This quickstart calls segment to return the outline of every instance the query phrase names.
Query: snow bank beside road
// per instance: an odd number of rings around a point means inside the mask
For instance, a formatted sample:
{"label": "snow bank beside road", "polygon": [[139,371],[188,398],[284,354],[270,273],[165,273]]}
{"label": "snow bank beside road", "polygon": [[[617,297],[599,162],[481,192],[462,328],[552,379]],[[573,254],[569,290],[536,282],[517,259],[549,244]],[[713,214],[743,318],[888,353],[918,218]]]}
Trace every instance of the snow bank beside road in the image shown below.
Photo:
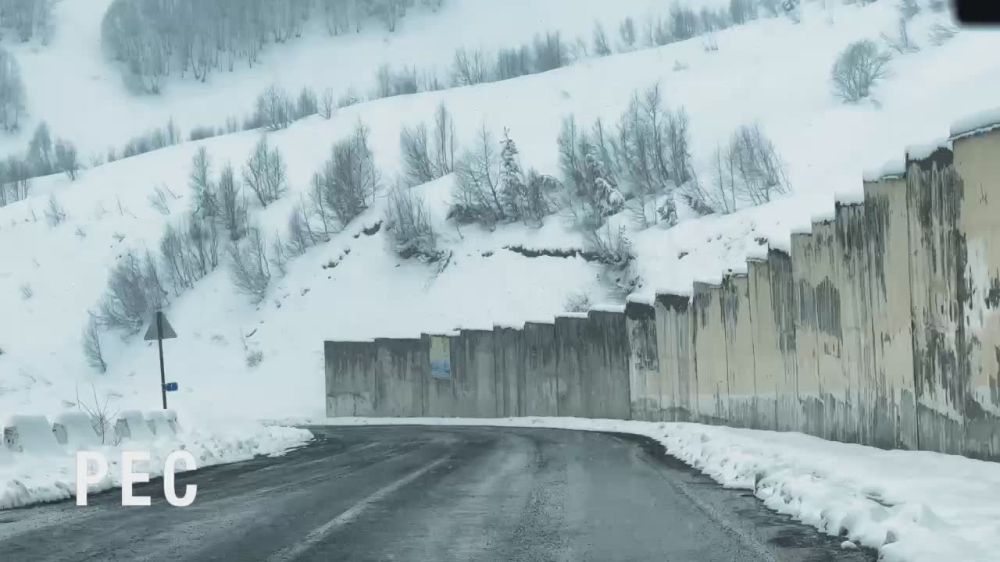
{"label": "snow bank beside road", "polygon": [[471,425],[536,427],[629,433],[655,438],[670,453],[727,487],[752,490],[768,507],[833,535],[841,535],[856,543],[879,549],[881,560],[915,562],[949,560],[977,561],[996,560],[1000,551],[1000,464],[969,459],[960,456],[918,451],[888,451],[870,447],[832,442],[798,433],[784,433],[690,424],[565,418],[458,419],[452,418],[330,418],[298,422],[335,425],[411,424],[416,425]]}
{"label": "snow bank beside road", "polygon": [[[83,449],[102,452],[109,461],[109,475],[100,483],[89,488],[92,493],[120,486],[121,480],[119,462],[122,450],[150,451],[151,461],[148,467],[151,477],[162,476],[163,462],[168,454],[176,450],[184,449],[192,453],[197,460],[198,468],[250,459],[258,455],[279,454],[305,443],[312,438],[312,433],[302,429],[242,422],[238,424],[201,429],[181,429],[177,435],[157,438],[149,442],[128,440],[116,446],[84,447]],[[75,496],[75,449],[61,447],[46,454],[16,453],[5,454],[0,446],[0,510],[37,503],[67,499]]]}

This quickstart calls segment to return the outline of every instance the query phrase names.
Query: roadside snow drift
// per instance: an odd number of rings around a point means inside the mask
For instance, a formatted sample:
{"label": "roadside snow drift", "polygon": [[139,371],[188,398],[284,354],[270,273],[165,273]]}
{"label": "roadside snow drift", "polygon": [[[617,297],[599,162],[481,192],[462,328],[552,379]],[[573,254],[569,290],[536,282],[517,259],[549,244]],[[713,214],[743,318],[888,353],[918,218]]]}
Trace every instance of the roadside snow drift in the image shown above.
{"label": "roadside snow drift", "polygon": [[[42,502],[61,500],[73,497],[76,492],[76,452],[80,450],[99,452],[108,460],[109,470],[107,478],[89,488],[91,493],[121,486],[120,458],[123,451],[150,452],[150,462],[145,466],[136,466],[136,470],[147,472],[153,477],[161,476],[165,458],[173,451],[185,449],[195,457],[198,468],[250,459],[258,455],[275,455],[304,444],[313,437],[309,431],[296,428],[264,425],[255,422],[225,423],[214,422],[200,427],[181,427],[176,435],[154,437],[147,431],[145,439],[125,439],[117,446],[56,444],[50,429],[45,436],[35,433],[26,437],[34,446],[13,454],[0,446],[0,510]],[[26,415],[7,423],[23,422]]]}

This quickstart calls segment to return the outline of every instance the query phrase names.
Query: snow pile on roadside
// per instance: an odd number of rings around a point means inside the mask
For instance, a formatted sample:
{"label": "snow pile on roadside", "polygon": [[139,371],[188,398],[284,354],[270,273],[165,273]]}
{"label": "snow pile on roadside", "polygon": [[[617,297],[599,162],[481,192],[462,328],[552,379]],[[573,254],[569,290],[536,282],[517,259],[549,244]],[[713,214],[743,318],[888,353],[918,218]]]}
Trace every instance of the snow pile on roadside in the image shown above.
{"label": "snow pile on roadside", "polygon": [[[162,476],[164,459],[172,452],[183,449],[192,453],[197,461],[198,468],[250,459],[258,455],[279,455],[310,440],[312,433],[304,429],[251,423],[241,423],[207,429],[181,429],[176,436],[154,438],[151,442],[127,440],[116,446],[85,447],[81,449],[102,453],[109,462],[108,476],[99,483],[89,487],[92,493],[120,486],[121,482],[120,458],[123,451],[150,452],[150,462],[145,466],[136,466],[135,469],[149,472],[152,477]],[[76,480],[76,451],[63,447],[45,454],[11,453],[0,445],[0,510],[37,503],[67,499],[75,496]],[[185,468],[179,464],[178,472]]]}
{"label": "snow pile on roadside", "polygon": [[828,441],[799,433],[787,433],[690,424],[566,418],[447,419],[332,418],[310,422],[333,425],[413,424],[418,425],[471,425],[537,427],[630,433],[655,438],[673,455],[727,487],[752,490],[770,508],[824,531],[879,550],[880,560],[914,562],[948,560],[978,561],[995,560],[1000,549],[1000,464],[932,452],[887,450]]}

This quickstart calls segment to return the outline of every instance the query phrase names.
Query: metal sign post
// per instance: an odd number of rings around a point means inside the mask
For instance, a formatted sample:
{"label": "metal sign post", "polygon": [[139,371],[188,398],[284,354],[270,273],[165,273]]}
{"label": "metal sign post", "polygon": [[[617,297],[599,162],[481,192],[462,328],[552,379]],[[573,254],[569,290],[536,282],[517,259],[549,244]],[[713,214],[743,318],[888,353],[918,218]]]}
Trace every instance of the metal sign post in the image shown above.
{"label": "metal sign post", "polygon": [[168,321],[162,311],[157,311],[151,321],[143,340],[149,341],[156,340],[158,344],[160,373],[161,377],[161,387],[162,405],[163,409],[167,409],[167,398],[166,393],[169,391],[176,391],[178,387],[177,383],[173,382],[168,384],[165,379],[165,375],[163,351],[163,340],[176,338],[177,335]]}

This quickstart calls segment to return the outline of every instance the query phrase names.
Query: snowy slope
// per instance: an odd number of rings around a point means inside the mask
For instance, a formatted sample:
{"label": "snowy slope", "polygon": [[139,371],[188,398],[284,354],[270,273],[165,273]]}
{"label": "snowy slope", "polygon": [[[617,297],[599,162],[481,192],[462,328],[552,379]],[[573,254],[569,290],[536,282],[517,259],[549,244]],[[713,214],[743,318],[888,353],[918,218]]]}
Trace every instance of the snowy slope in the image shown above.
{"label": "snowy slope", "polygon": [[[229,116],[243,117],[251,111],[256,96],[274,82],[293,92],[307,86],[320,93],[330,87],[338,96],[351,88],[364,95],[372,88],[376,70],[382,64],[436,68],[446,77],[456,48],[494,50],[528,43],[538,34],[558,30],[568,42],[581,37],[589,44],[595,20],[602,22],[611,38],[616,37],[617,24],[628,15],[641,19],[654,10],[666,12],[659,0],[503,0],[447,0],[438,14],[416,8],[404,19],[396,33],[388,33],[378,21],[369,21],[362,33],[330,37],[318,17],[308,25],[302,36],[283,45],[268,45],[253,70],[239,65],[233,73],[214,73],[206,84],[189,79],[168,81],[161,96],[133,96],[127,92],[119,71],[101,53],[100,24],[110,0],[63,0],[54,4],[55,35],[49,46],[9,42],[5,45],[19,60],[26,88],[29,115],[20,135],[0,136],[0,148],[23,151],[38,120],[46,120],[54,133],[77,144],[87,163],[91,154],[103,154],[109,146],[120,147],[133,136],[164,125],[172,117],[185,136],[195,126],[221,126]],[[722,5],[721,0],[713,0],[707,5]]]}
{"label": "snowy slope", "polygon": [[[924,50],[894,59],[891,77],[875,91],[877,102],[845,107],[830,94],[828,75],[833,59],[849,41],[893,30],[896,10],[888,1],[864,7],[809,4],[799,25],[783,18],[764,20],[716,34],[717,51],[705,51],[702,37],[656,49],[591,60],[552,72],[497,83],[375,101],[347,108],[328,121],[313,117],[268,136],[288,159],[291,194],[265,211],[252,210],[268,232],[284,232],[288,214],[327,155],[331,142],[347,134],[360,118],[370,127],[377,161],[388,183],[399,170],[399,127],[427,120],[443,100],[454,115],[462,142],[468,144],[483,121],[496,133],[509,126],[526,166],[557,174],[555,140],[563,115],[574,114],[584,123],[600,116],[614,123],[634,91],[659,81],[671,106],[684,105],[690,114],[696,164],[704,177],[712,150],[738,126],[758,120],[787,163],[794,195],[753,210],[686,221],[674,228],[632,232],[647,297],[656,289],[688,290],[693,279],[717,278],[726,268],[741,267],[748,253],[760,251],[756,239],[764,236],[782,244],[815,213],[829,213],[836,193],[858,193],[863,170],[901,156],[905,146],[946,135],[953,120],[995,104],[1000,87],[1000,61],[984,55],[1000,47],[1000,33],[965,30],[940,48],[926,44],[925,29],[940,16],[923,13],[913,31]],[[582,292],[602,301],[597,268],[577,258],[527,258],[502,249],[511,243],[538,248],[581,248],[582,240],[561,217],[550,217],[540,230],[511,224],[491,233],[475,227],[458,228],[444,220],[452,177],[418,187],[432,205],[442,247],[454,253],[444,271],[393,256],[382,233],[370,236],[360,232],[382,218],[381,200],[335,239],[295,260],[259,308],[235,290],[222,267],[172,304],[167,313],[181,337],[166,343],[168,376],[182,387],[171,399],[180,413],[209,411],[248,418],[323,413],[322,340],[394,336],[549,319],[561,310],[568,294]],[[96,375],[81,354],[80,331],[104,289],[107,272],[126,248],[155,249],[165,223],[178,220],[191,204],[186,178],[194,151],[205,145],[217,169],[227,159],[239,167],[259,137],[248,132],[176,146],[89,170],[75,184],[56,176],[37,181],[31,198],[0,210],[0,411],[55,413],[72,403],[77,387],[113,392],[126,407],[154,406],[158,399],[156,349],[140,341],[104,334],[109,374]],[[147,197],[160,184],[179,194],[167,218],[151,208]],[[43,216],[51,192],[69,215],[66,223],[50,228]],[[244,361],[251,350],[263,353],[262,364],[249,369]],[[19,288],[30,284],[34,296],[25,301]],[[675,72],[678,60],[688,67]]]}

